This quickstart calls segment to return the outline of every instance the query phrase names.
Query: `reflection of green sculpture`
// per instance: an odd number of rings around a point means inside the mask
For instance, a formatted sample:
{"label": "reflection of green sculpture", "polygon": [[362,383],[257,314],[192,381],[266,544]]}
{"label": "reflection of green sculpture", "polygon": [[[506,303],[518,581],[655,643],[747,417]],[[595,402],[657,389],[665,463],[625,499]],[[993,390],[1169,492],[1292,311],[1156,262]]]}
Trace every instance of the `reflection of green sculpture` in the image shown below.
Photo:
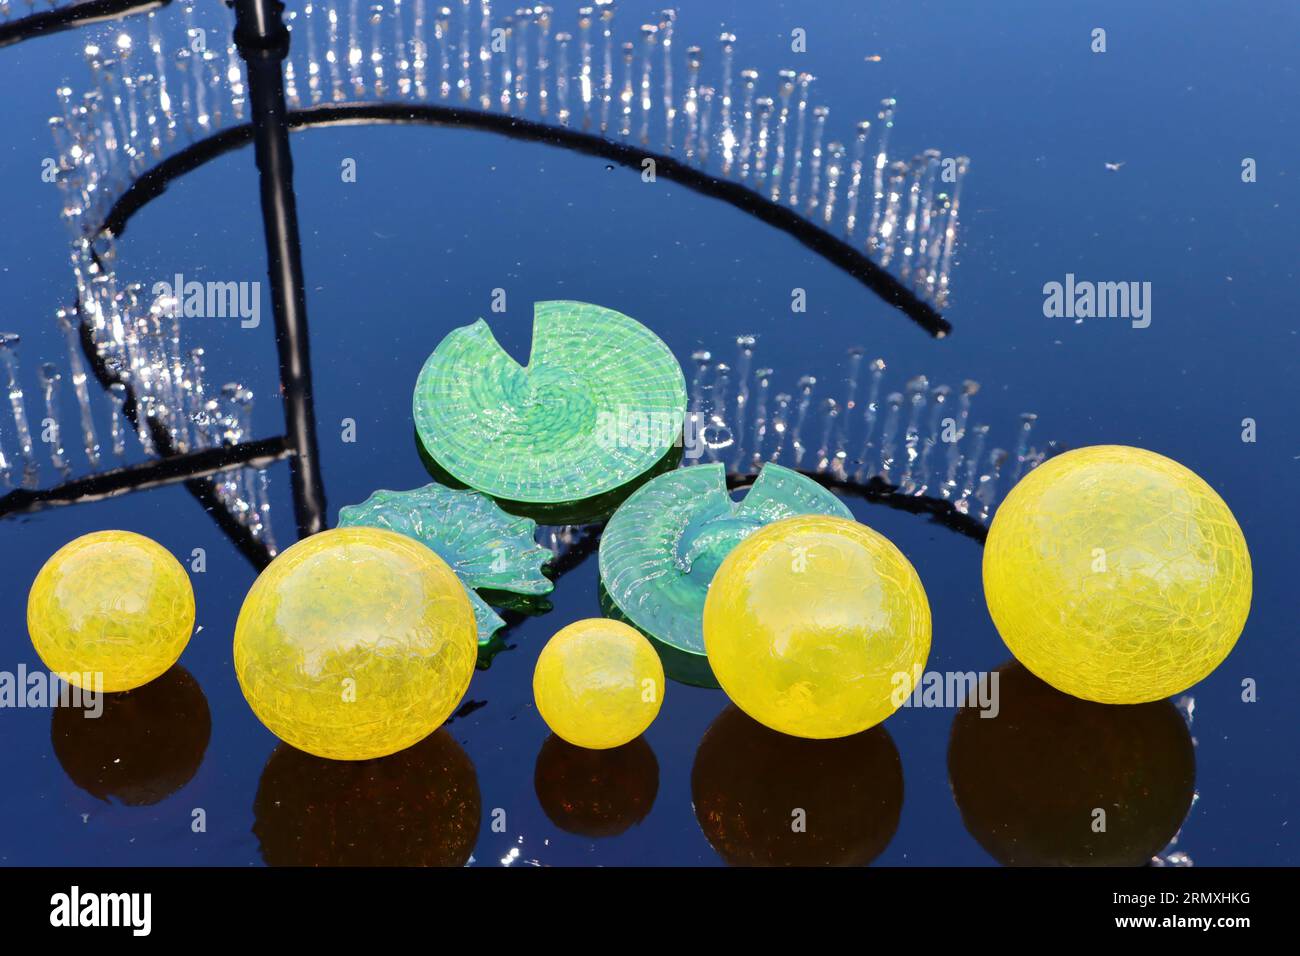
{"label": "reflection of green sculpture", "polygon": [[686,403],[684,374],[668,347],[646,327],[619,312],[584,303],[557,301],[535,304],[533,344],[528,365],[522,367],[501,348],[484,320],[450,331],[427,360],[416,383],[412,408],[417,432],[428,455],[451,476],[469,486],[510,502],[553,503],[577,502],[621,487],[654,466],[679,441]]}
{"label": "reflection of green sculpture", "polygon": [[654,479],[631,496],[611,518],[602,536],[599,558],[601,579],[613,603],[634,625],[667,645],[692,654],[703,655],[702,614],[708,586],[720,563],[738,543],[763,526],[793,515],[820,514],[851,518],[851,513],[835,496],[810,479],[781,466],[768,462],[742,501],[733,500],[727,490],[724,466],[716,463],[679,469]]}
{"label": "reflection of green sculpture", "polygon": [[490,498],[473,491],[452,490],[434,483],[406,492],[376,491],[364,503],[340,509],[338,526],[371,526],[384,528],[419,540],[445,560],[467,589],[476,620],[479,644],[485,644],[504,622],[473,589],[536,595],[549,593],[555,585],[541,573],[541,569],[552,557],[551,552],[535,543],[535,521],[506,514]]}

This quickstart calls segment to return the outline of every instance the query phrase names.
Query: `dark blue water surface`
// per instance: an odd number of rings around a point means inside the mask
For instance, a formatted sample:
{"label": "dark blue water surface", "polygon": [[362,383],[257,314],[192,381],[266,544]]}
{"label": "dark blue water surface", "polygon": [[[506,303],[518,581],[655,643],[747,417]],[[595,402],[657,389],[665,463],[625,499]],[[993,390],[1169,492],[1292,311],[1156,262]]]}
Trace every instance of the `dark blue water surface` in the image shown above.
{"label": "dark blue water surface", "polygon": [[[512,354],[527,354],[533,300],[575,298],[615,308],[648,323],[686,364],[697,348],[730,358],[737,334],[757,335],[757,357],[787,389],[804,373],[839,382],[851,345],[887,360],[892,391],[918,372],[937,382],[979,381],[978,412],[994,443],[1011,448],[1019,413],[1037,412],[1035,442],[1137,444],[1186,463],[1225,497],[1247,535],[1255,571],[1255,601],[1241,642],[1218,670],[1192,689],[1196,796],[1175,845],[1197,864],[1296,864],[1300,648],[1295,641],[1297,218],[1300,189],[1296,6],[1292,3],[784,3],[684,2],[676,43],[702,42],[711,58],[720,26],[738,34],[737,68],[809,70],[839,140],[886,95],[899,98],[895,143],[906,157],[926,147],[971,157],[947,338],[937,341],[802,245],[728,205],[594,158],[477,131],[363,126],[306,131],[292,136],[328,521],[378,488],[409,489],[429,480],[412,443],[411,390],[421,364],[446,331],[484,315]],[[256,571],[180,485],[0,519],[0,670],[41,667],[23,625],[27,590],[40,565],[64,542],[95,529],[124,528],[152,536],[178,556],[206,549],[207,572],[193,575],[200,626],[174,673],[95,723],[36,709],[0,709],[0,863],[257,865],[263,862],[461,862],[534,864],[705,864],[806,858],[788,833],[789,807],[804,807],[827,858],[895,864],[992,864],[986,845],[1014,844],[1017,819],[1052,821],[1052,807],[1076,800],[1084,813],[1107,793],[1124,792],[1125,812],[1159,829],[1186,804],[1175,757],[1188,735],[1155,717],[1097,721],[1066,706],[1050,713],[1079,773],[1071,781],[1033,748],[1006,751],[982,779],[979,742],[950,759],[965,768],[959,808],[949,774],[952,708],[904,709],[856,745],[817,752],[764,734],[731,712],[722,692],[670,683],[661,716],[634,749],[599,761],[552,744],[531,698],[531,673],[540,646],[561,625],[600,613],[595,553],[558,581],[551,611],[511,626],[506,649],[473,678],[463,711],[435,738],[383,768],[333,765],[280,749],[241,697],[230,659],[234,621]],[[264,282],[262,326],[199,318],[186,336],[206,348],[210,383],[239,379],[256,392],[255,434],[283,431],[253,152],[245,147],[183,177],[133,219],[117,247],[119,269],[146,284],[171,277]],[[0,49],[1,331],[19,331],[29,414],[38,419],[37,360],[65,360],[52,312],[74,296],[58,190],[40,178],[59,83],[86,84],[78,31]],[[934,639],[928,670],[987,671],[1010,660],[983,605],[978,541],[907,513],[850,499],[855,516],[893,539],[918,569],[933,607]],[[1065,278],[1152,283],[1152,324],[1044,317],[1042,286]],[[287,465],[272,467],[272,512],[282,548],[294,538]],[[1066,813],[1052,843],[1036,859],[1063,860],[1080,837]],[[663,4],[619,1],[620,37]],[[65,440],[78,463],[74,413],[65,381]],[[714,806],[727,807],[725,834],[701,826]],[[557,28],[573,30],[574,4],[558,2]],[[789,52],[793,28],[807,30],[808,53]],[[791,313],[791,289],[807,290],[808,312]],[[1107,30],[1107,53],[1090,52],[1095,27]],[[496,288],[507,291],[506,313],[488,313]],[[1257,161],[1258,182],[1241,182],[1245,157]],[[1242,442],[1242,419],[1257,421],[1258,441]],[[357,182],[341,182],[343,159],[356,160]],[[1258,701],[1242,702],[1245,680],[1258,682]],[[340,423],[351,418],[358,440],[343,442]],[[1138,863],[1158,846],[1115,855]]]}

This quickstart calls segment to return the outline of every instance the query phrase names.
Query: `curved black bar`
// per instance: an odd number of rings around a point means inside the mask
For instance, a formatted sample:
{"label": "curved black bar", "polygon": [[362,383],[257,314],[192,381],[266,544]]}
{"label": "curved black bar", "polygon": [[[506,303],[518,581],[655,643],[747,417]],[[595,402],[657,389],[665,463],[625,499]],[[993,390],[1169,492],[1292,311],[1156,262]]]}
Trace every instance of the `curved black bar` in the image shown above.
{"label": "curved black bar", "polygon": [[[795,469],[801,474],[831,490],[857,497],[895,509],[915,514],[929,514],[935,522],[984,544],[988,533],[987,525],[970,515],[956,509],[952,501],[933,497],[899,494],[896,487],[875,475],[865,484],[839,478],[823,472]],[[727,488],[734,490],[752,485],[757,477],[757,473],[730,473],[727,477]]]}
{"label": "curved black bar", "polygon": [[237,46],[247,68],[249,97],[265,239],[287,439],[294,452],[289,464],[299,538],[325,530],[325,499],[316,436],[305,287],[293,181],[293,165],[289,142],[281,64],[288,51],[289,35],[281,20],[282,5],[276,0],[235,0]]}
{"label": "curved black bar", "polygon": [[169,4],[173,0],[75,0],[52,9],[36,12],[0,24],[0,48],[31,39],[98,22],[156,9]]}
{"label": "curved black bar", "polygon": [[34,511],[45,507],[74,504],[107,499],[129,492],[147,490],[183,481],[208,477],[233,468],[246,467],[263,468],[289,456],[290,452],[282,436],[225,447],[217,447],[151,460],[143,463],[90,474],[50,488],[31,490],[19,487],[0,497],[0,518],[16,513]]}
{"label": "curved black bar", "polygon": [[[444,105],[381,103],[373,104],[326,104],[290,111],[285,118],[291,130],[340,125],[386,123],[461,127],[497,133],[511,138],[543,143],[594,156],[640,171],[644,159],[654,160],[656,176],[725,202],[790,235],[819,256],[849,274],[889,304],[899,309],[932,336],[941,338],[952,332],[951,324],[892,275],[849,244],[799,215],[793,209],[765,198],[744,185],[709,174],[675,158],[571,128],[551,126],[523,118]],[[224,129],[179,151],[145,172],[122,194],[107,215],[99,231],[122,235],[130,218],[149,202],[161,195],[170,181],[252,140],[251,124]]]}

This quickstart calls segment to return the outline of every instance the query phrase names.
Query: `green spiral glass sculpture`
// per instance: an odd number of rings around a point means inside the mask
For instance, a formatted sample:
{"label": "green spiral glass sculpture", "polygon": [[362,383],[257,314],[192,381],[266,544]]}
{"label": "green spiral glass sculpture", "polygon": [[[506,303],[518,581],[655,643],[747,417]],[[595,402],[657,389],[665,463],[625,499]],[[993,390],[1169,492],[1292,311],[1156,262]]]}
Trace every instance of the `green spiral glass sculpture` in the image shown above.
{"label": "green spiral glass sculpture", "polygon": [[680,439],[687,400],[683,372],[668,347],[644,325],[615,311],[582,302],[550,301],[535,303],[532,352],[523,368],[500,346],[484,320],[451,331],[434,350],[417,379],[413,402],[414,423],[425,451],[442,470],[465,485],[509,502],[556,504],[585,500],[622,487],[655,466]]}
{"label": "green spiral glass sculpture", "polygon": [[377,490],[364,503],[340,509],[338,527],[361,526],[381,527],[419,540],[445,560],[465,586],[474,611],[480,645],[486,644],[505,623],[474,589],[485,589],[522,595],[544,595],[553,590],[554,584],[540,572],[553,555],[535,542],[535,521],[505,513],[488,497],[474,491],[453,490],[434,483],[416,489],[400,492]]}
{"label": "green spiral glass sculpture", "polygon": [[633,625],[670,647],[696,655],[705,655],[701,620],[708,586],[720,563],[740,541],[767,524],[795,515],[820,514],[852,518],[851,511],[830,492],[802,474],[768,462],[741,502],[734,501],[727,489],[724,465],[716,463],[682,468],[655,478],[628,498],[609,521],[600,541],[599,574],[611,601]]}

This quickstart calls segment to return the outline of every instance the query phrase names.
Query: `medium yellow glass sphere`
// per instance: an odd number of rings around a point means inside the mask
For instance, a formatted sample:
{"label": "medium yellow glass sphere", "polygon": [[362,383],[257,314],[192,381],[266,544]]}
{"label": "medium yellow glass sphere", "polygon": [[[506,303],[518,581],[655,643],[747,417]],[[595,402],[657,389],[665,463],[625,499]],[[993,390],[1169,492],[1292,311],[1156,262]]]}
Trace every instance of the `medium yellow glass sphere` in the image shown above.
{"label": "medium yellow glass sphere", "polygon": [[415,744],[440,726],[460,702],[468,687],[477,659],[476,627],[465,588],[444,561],[419,541],[372,526],[328,530],[300,541],[279,555],[262,573],[247,594],[236,625],[233,662],[241,688],[256,716],[277,736],[294,747],[322,758],[354,760],[385,756]]}
{"label": "medium yellow glass sphere", "polygon": [[901,552],[886,537],[852,520],[827,516],[797,516],[778,521],[750,535],[725,558],[711,582],[704,609],[703,630],[708,660],[720,685],[741,710],[769,728],[798,737],[835,738],[855,734],[885,720],[908,695],[927,658],[931,639],[931,614],[919,576]]}
{"label": "medium yellow glass sphere", "polygon": [[543,648],[534,671],[533,690],[537,708],[548,727],[559,737],[573,745],[591,749],[613,749],[634,740],[650,726],[661,708],[665,684],[662,664],[652,645],[642,634],[626,624],[607,618],[578,620],[557,632]]}
{"label": "medium yellow glass sphere", "polygon": [[1058,689],[1082,699],[1114,704],[1133,704],[1162,699],[1190,687],[1214,670],[1232,649],[1244,626],[1251,602],[1252,570],[1245,539],[1229,508],[1207,483],[1180,464],[1150,451],[1122,446],[1094,446],[1066,452],[1033,469],[1015,486],[997,511],[989,531],[983,561],[984,590],[990,614],[1006,645],[1031,672]]}
{"label": "medium yellow glass sphere", "polygon": [[179,658],[191,636],[196,615],[193,589],[184,568],[165,548],[145,536],[125,531],[101,531],[79,537],[58,550],[44,565],[33,582],[28,598],[27,623],[33,645],[46,666],[80,688],[124,691],[139,687],[166,672]]}

